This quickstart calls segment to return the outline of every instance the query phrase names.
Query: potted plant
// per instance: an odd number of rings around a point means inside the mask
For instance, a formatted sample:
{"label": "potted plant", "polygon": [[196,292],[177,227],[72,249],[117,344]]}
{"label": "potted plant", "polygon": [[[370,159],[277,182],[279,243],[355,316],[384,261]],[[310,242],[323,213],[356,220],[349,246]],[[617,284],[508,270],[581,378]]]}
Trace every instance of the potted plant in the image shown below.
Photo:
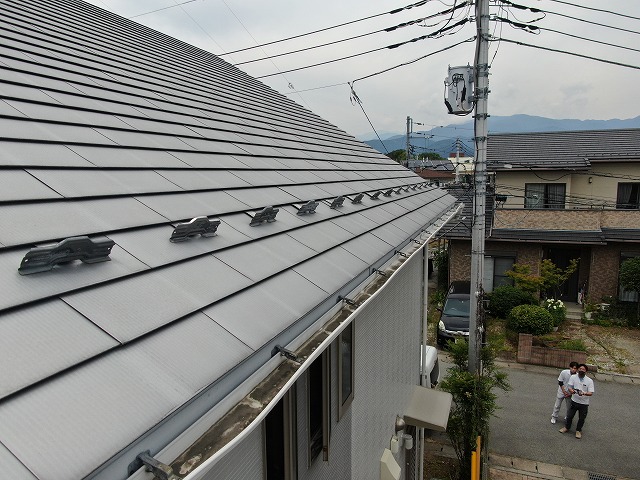
{"label": "potted plant", "polygon": [[585,302],[583,307],[584,311],[584,315],[586,319],[591,319],[592,313],[597,311],[599,307],[595,304],[590,302]]}

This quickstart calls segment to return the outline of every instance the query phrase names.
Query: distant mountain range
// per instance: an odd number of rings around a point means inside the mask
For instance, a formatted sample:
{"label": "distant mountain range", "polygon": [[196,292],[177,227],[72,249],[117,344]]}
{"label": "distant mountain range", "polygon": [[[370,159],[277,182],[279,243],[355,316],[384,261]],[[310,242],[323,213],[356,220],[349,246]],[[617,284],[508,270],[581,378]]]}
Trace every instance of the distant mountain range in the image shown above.
{"label": "distant mountain range", "polygon": [[[542,117],[520,114],[509,116],[490,116],[489,121],[489,133],[508,133],[562,131],[615,129],[630,128],[640,128],[640,116],[634,118],[622,120],[618,119],[601,120],[554,119]],[[411,142],[416,153],[421,153],[426,151],[435,152],[445,157],[456,150],[456,143],[459,138],[461,155],[473,156],[474,149],[473,142],[473,120],[471,119],[465,123],[440,127],[435,127],[429,130],[422,130],[414,132],[411,137]],[[391,134],[381,142],[377,139],[363,140],[366,144],[383,153],[406,148],[406,134]]]}

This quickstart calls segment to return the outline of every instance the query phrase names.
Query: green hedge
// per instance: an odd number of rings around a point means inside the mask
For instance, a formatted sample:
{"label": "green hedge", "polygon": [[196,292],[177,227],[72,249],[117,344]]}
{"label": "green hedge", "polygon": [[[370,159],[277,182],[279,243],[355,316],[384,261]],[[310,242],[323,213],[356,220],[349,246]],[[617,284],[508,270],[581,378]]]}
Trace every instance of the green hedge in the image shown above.
{"label": "green hedge", "polygon": [[529,293],[523,291],[513,286],[505,285],[496,288],[489,296],[489,311],[492,316],[498,318],[506,318],[513,308],[520,305],[533,305],[538,303],[536,299]]}
{"label": "green hedge", "polygon": [[536,305],[519,305],[512,309],[507,318],[507,324],[508,328],[518,333],[527,333],[535,335],[542,335],[553,331],[554,321],[552,315],[543,307]]}

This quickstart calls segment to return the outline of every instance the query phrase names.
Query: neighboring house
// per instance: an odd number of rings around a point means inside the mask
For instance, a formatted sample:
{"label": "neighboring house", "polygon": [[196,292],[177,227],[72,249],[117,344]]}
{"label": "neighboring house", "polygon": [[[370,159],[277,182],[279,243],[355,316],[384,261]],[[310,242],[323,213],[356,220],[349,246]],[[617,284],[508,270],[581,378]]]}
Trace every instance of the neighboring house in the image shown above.
{"label": "neighboring house", "polygon": [[[493,287],[508,280],[504,274],[515,262],[529,264],[536,273],[541,260],[549,259],[561,267],[566,267],[571,259],[580,258],[579,269],[561,289],[563,300],[576,301],[579,289],[585,287],[590,301],[599,303],[604,296],[613,296],[623,300],[635,300],[634,295],[624,291],[619,285],[619,265],[627,258],[640,255],[640,129],[499,134],[489,135],[486,165],[493,179],[495,206],[487,216],[489,231],[486,242],[485,289],[490,291]],[[465,239],[463,230],[452,238],[452,279],[466,279],[469,275],[470,229]]]}
{"label": "neighboring house", "polygon": [[455,170],[455,178],[457,182],[464,182],[472,184],[473,182],[473,174],[475,166],[473,157],[461,155],[459,152],[454,152],[449,155],[450,160],[454,166]]}
{"label": "neighboring house", "polygon": [[155,468],[159,479],[421,479],[424,428],[445,429],[452,396],[424,387],[429,382],[418,374],[425,326],[427,242],[458,210],[457,199],[214,55],[78,0],[0,0],[0,125],[0,375],[0,477],[12,480],[153,479],[144,466]]}

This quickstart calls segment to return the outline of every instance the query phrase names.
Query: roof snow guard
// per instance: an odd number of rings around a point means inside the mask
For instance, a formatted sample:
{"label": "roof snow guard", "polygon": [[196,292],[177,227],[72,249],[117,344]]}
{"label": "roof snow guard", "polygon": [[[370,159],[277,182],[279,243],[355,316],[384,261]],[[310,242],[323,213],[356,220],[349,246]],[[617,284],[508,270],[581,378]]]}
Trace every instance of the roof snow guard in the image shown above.
{"label": "roof snow guard", "polygon": [[75,260],[80,260],[84,263],[88,264],[102,262],[110,260],[109,256],[112,248],[115,242],[107,238],[97,239],[92,239],[86,236],[68,238],[56,244],[45,246],[32,248],[24,257],[18,270],[21,275],[27,275],[52,270],[55,265],[71,262]]}
{"label": "roof snow guard", "polygon": [[[4,40],[0,53],[0,226],[0,322],[0,465],[4,474],[19,479],[126,478],[129,465],[148,449],[151,457],[190,425],[267,364],[276,345],[287,347],[338,301],[363,282],[362,275],[377,270],[457,202],[446,191],[427,185],[414,173],[214,55],[78,0],[0,0],[0,26]],[[379,192],[374,201],[362,192]],[[305,204],[308,215],[297,215]]]}

